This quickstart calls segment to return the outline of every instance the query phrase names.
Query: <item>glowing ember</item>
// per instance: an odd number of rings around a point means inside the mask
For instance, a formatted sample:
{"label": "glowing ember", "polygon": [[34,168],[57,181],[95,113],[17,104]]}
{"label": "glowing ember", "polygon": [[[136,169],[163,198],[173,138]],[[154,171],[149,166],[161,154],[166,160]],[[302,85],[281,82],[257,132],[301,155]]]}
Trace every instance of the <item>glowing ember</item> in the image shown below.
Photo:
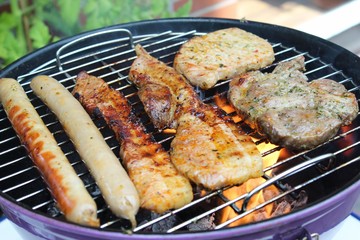
{"label": "glowing ember", "polygon": [[[242,185],[233,187],[223,192],[224,196],[231,200],[243,195],[249,192],[261,184],[265,181],[262,177],[249,180]],[[230,227],[253,222],[265,219],[270,218],[274,208],[274,204],[268,204],[263,208],[248,215],[234,222],[229,225]],[[277,188],[273,186],[270,186],[265,189],[260,191],[252,197],[247,205],[247,209],[252,209],[279,194],[279,192]],[[278,159],[279,155],[279,151],[277,151],[264,157],[263,158],[263,164],[265,168],[268,166],[273,165]],[[238,214],[230,207],[226,207],[223,212],[221,217],[220,222],[224,222],[237,216]],[[265,152],[276,147],[275,145],[262,143],[258,145],[260,152]],[[243,201],[236,202],[236,206],[240,209],[242,208]]]}
{"label": "glowing ember", "polygon": [[[235,109],[229,104],[228,103],[226,99],[221,97],[217,94],[214,96],[214,100],[215,104],[225,112],[228,114],[235,112]],[[238,115],[236,115],[232,117],[233,121],[236,123],[242,120],[241,119]]]}
{"label": "glowing ember", "polygon": [[176,134],[176,129],[165,129],[164,128],[163,133],[168,134]]}

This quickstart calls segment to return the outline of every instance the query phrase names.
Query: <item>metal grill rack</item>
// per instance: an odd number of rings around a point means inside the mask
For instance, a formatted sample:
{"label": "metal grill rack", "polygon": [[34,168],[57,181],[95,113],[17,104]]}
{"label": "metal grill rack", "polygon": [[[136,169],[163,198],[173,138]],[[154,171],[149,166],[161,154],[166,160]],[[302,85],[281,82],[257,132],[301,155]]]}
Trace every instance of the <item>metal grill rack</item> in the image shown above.
{"label": "metal grill rack", "polygon": [[[140,43],[153,56],[170,65],[176,52],[183,43],[192,37],[205,34],[194,30],[186,32],[165,32],[154,34],[134,36],[126,29],[113,29],[85,36],[69,43],[59,49],[54,59],[39,66],[28,73],[18,77],[18,81],[22,84],[32,103],[50,130],[98,205],[98,215],[101,220],[101,228],[111,231],[129,227],[128,220],[116,218],[107,207],[94,181],[56,118],[49,110],[33,93],[29,86],[29,82],[34,76],[42,74],[54,77],[71,91],[74,86],[74,79],[78,73],[84,70],[107,81],[112,88],[122,91],[149,132],[152,132],[156,140],[162,143],[167,150],[174,135],[156,131],[150,122],[137,95],[137,90],[127,79],[129,68],[136,56],[132,46]],[[352,151],[360,151],[359,131],[360,126],[358,118],[350,127],[344,127],[336,137],[314,149],[299,153],[288,153],[287,157],[265,169],[265,182],[248,193],[229,199],[223,194],[224,189],[203,194],[194,188],[195,199],[190,204],[162,215],[156,215],[141,209],[137,217],[139,224],[134,233],[153,231],[172,232],[187,230],[194,223],[217,214],[227,207],[231,207],[239,215],[222,223],[214,222],[213,229],[221,229],[257,210],[286,196],[297,198],[301,190],[307,190],[307,186],[314,184],[322,185],[328,175],[342,173],[344,169],[349,169],[360,157],[349,159],[348,157]],[[64,220],[40,175],[27,154],[26,150],[20,143],[2,107],[0,109],[0,190],[10,198],[27,208],[47,216]],[[261,71],[271,71],[276,64],[303,55],[306,60],[306,74],[309,79],[330,78],[342,83],[349,91],[354,92],[359,100],[359,87],[339,69],[317,57],[312,56],[306,52],[300,52],[294,47],[277,43],[272,43],[276,58],[275,63]],[[256,193],[272,184],[280,190],[281,194],[253,208],[247,206],[249,199]],[[215,96],[224,96],[228,88],[228,81],[221,81],[212,89],[204,91],[197,88],[197,92],[206,103],[213,104]],[[119,148],[118,143],[111,131],[101,119],[94,119],[105,139],[114,152],[118,156]],[[308,205],[327,197],[326,186],[320,189],[324,194],[320,197],[312,197],[313,192],[307,192],[309,198]],[[283,151],[280,147],[275,146],[261,153],[263,157]],[[239,126],[246,130],[249,135],[256,136],[243,122],[238,122]],[[245,201],[241,209],[235,205],[237,201]],[[258,139],[255,144],[264,144],[267,139]],[[305,176],[298,182],[297,173]],[[234,112],[227,114],[234,116]]]}

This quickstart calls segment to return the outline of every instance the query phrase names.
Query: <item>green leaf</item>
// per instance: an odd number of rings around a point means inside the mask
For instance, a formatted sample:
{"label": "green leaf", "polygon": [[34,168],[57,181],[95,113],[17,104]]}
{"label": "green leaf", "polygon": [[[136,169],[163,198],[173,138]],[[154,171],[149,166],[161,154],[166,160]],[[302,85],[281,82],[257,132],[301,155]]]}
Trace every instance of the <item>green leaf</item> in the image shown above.
{"label": "green leaf", "polygon": [[189,16],[190,12],[191,12],[192,4],[192,0],[189,0],[185,3],[180,7],[179,7],[175,13],[175,16],[178,17],[184,17]]}
{"label": "green leaf", "polygon": [[[8,30],[15,28],[20,22],[18,18],[16,16],[6,12],[4,12],[0,14],[0,34],[6,34]],[[4,32],[1,31],[3,30]]]}
{"label": "green leaf", "polygon": [[44,46],[49,43],[51,39],[51,35],[47,26],[42,21],[38,19],[34,19],[30,28],[29,34],[34,48],[40,48]]}
{"label": "green leaf", "polygon": [[159,0],[155,1],[152,1],[151,7],[152,8],[147,10],[149,11],[150,9],[152,17],[158,17],[162,15],[165,12],[169,11],[168,6],[169,8],[169,2],[165,0]]}
{"label": "green leaf", "polygon": [[[30,37],[34,48],[38,48],[47,44],[51,41],[56,41],[63,37],[74,35],[80,32],[97,28],[125,22],[136,21],[148,19],[179,16],[178,17],[188,16],[191,10],[192,2],[193,1],[189,0],[174,12],[169,11],[169,5],[173,1],[165,0],[76,0],[23,0],[27,3],[24,9],[19,9],[19,0],[6,0],[10,5],[11,13],[0,13],[0,56],[6,63],[10,63],[26,54],[26,43],[22,25],[21,17],[24,13],[31,20]],[[51,36],[51,32],[55,33],[58,36]]]}
{"label": "green leaf", "polygon": [[56,42],[60,40],[61,40],[61,38],[57,36],[55,36],[52,38],[52,42]]}
{"label": "green leaf", "polygon": [[16,16],[21,17],[21,13],[22,14],[18,4],[18,1],[14,0],[10,0],[10,6],[12,14]]}
{"label": "green leaf", "polygon": [[[60,7],[60,16],[61,16],[64,23],[70,26],[73,26],[78,24],[79,15],[80,11],[80,0],[58,0],[58,3]],[[98,3],[99,5],[101,4],[99,3]]]}
{"label": "green leaf", "polygon": [[21,38],[20,39],[16,37],[15,36],[12,32],[7,33],[9,34],[4,35],[0,35],[0,58],[4,59],[4,66],[13,62],[26,54],[26,46],[25,39]]}

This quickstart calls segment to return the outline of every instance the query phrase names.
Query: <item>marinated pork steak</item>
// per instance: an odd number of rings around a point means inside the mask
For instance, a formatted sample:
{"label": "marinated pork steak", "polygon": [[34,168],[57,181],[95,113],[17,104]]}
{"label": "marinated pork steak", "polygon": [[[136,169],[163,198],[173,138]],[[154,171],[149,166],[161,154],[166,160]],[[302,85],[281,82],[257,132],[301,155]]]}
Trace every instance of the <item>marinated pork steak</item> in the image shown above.
{"label": "marinated pork steak", "polygon": [[159,213],[163,213],[171,209],[176,209],[182,207],[192,201],[193,197],[192,187],[187,178],[180,174],[171,162],[169,153],[158,143],[154,140],[152,135],[148,134],[140,121],[135,115],[130,104],[122,93],[110,87],[103,79],[89,75],[85,72],[80,72],[76,79],[76,84],[73,93],[78,99],[85,109],[92,115],[101,115],[109,126],[114,131],[116,138],[120,144],[120,156],[125,167],[140,196],[141,207]]}
{"label": "marinated pork steak", "polygon": [[355,95],[347,91],[343,85],[330,79],[320,79],[309,82],[307,78],[303,73],[305,69],[304,57],[299,57],[287,62],[279,63],[272,73],[263,73],[259,71],[254,71],[238,76],[231,80],[228,95],[228,99],[245,122],[260,133],[264,135],[273,143],[294,150],[301,150],[310,149],[328,140],[336,134],[341,126],[350,124],[353,119],[357,116],[359,108]]}
{"label": "marinated pork steak", "polygon": [[237,28],[228,28],[206,34],[206,35],[194,37],[184,44],[176,55],[174,61],[174,68],[188,79],[190,83],[203,89],[208,89],[214,86],[220,80],[228,79],[251,70],[256,70],[271,64],[274,60],[274,52],[272,46],[265,40],[253,34]]}
{"label": "marinated pork steak", "polygon": [[263,172],[262,158],[260,153],[250,136],[241,133],[237,127],[229,118],[223,117],[219,109],[202,102],[192,87],[183,76],[170,67],[150,55],[138,44],[135,48],[137,56],[130,69],[129,78],[139,89],[138,93],[146,111],[155,125],[163,127],[172,127],[176,129],[176,134],[171,143],[170,153],[172,162],[181,173],[199,186],[211,190],[215,190],[227,186],[240,184],[251,178],[262,176]]}

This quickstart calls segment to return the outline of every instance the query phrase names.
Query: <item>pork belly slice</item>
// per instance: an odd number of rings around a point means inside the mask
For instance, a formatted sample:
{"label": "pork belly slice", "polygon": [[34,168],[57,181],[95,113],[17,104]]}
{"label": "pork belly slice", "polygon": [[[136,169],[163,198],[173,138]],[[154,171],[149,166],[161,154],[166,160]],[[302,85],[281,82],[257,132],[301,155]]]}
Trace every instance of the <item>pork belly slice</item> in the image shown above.
{"label": "pork belly slice", "polygon": [[193,197],[192,187],[188,179],[178,172],[178,171],[171,162],[169,154],[162,146],[153,139],[152,135],[145,132],[145,128],[132,111],[131,107],[126,98],[118,91],[109,87],[107,83],[103,80],[94,76],[89,75],[85,72],[81,72],[77,77],[75,86],[73,93],[90,114],[101,115],[115,133],[117,139],[120,143],[120,155],[129,175],[140,195],[141,207],[158,213],[162,213],[168,210],[182,207],[192,201]]}
{"label": "pork belly slice", "polygon": [[256,35],[238,28],[228,28],[209,33],[202,36],[197,36],[182,45],[174,60],[174,68],[188,79],[190,83],[203,89],[207,89],[211,88],[220,80],[228,79],[251,70],[256,70],[264,67],[270,64],[274,61],[274,52],[272,46],[264,39]]}
{"label": "pork belly slice", "polygon": [[218,189],[226,186],[240,184],[251,178],[262,176],[262,158],[256,146],[250,137],[241,133],[237,126],[217,108],[203,103],[186,79],[172,68],[151,56],[138,44],[136,48],[137,58],[132,65],[129,74],[129,79],[134,82],[139,89],[139,96],[144,105],[146,111],[149,115],[155,126],[176,128],[176,133],[171,145],[171,160],[179,171],[199,186],[212,190]]}
{"label": "pork belly slice", "polygon": [[327,141],[337,134],[341,126],[348,125],[354,120],[358,113],[359,108],[355,95],[347,91],[343,85],[335,81],[328,79],[319,79],[309,82],[303,72],[305,69],[304,57],[302,56],[290,61],[279,63],[272,73],[263,73],[259,71],[254,71],[238,76],[231,80],[228,95],[228,99],[245,122],[269,139],[270,142],[294,150],[303,150],[313,148]]}

